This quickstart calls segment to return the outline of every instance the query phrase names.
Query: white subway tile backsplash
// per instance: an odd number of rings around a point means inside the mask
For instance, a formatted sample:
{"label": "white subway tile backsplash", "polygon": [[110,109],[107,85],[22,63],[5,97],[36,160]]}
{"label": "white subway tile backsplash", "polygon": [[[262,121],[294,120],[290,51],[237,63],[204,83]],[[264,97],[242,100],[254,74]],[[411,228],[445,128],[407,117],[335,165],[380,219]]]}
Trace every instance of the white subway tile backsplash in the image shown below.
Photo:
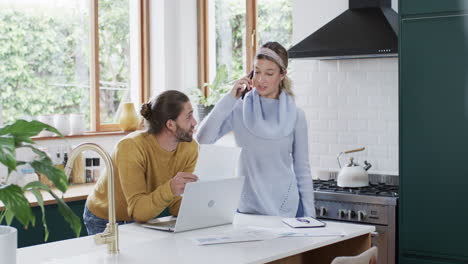
{"label": "white subway tile backsplash", "polygon": [[328,128],[328,121],[318,120],[311,120],[310,123],[310,129],[321,131],[329,129]]}
{"label": "white subway tile backsplash", "polygon": [[347,76],[346,72],[329,72],[328,75],[328,83],[331,84],[339,84],[343,83],[347,81]]}
{"label": "white subway tile backsplash", "polygon": [[382,158],[388,158],[388,147],[385,145],[371,145],[366,148],[369,156],[375,158],[373,159]]}
{"label": "white subway tile backsplash", "polygon": [[300,71],[311,72],[318,71],[318,61],[316,60],[292,60],[290,64],[292,71]]}
{"label": "white subway tile backsplash", "polygon": [[379,82],[386,78],[384,72],[368,72],[366,73],[367,77],[367,80],[370,81],[377,81]]}
{"label": "white subway tile backsplash", "polygon": [[307,108],[303,107],[305,108],[302,108],[305,114],[307,120],[318,120],[319,118],[319,111],[315,110],[316,109]]}
{"label": "white subway tile backsplash", "polygon": [[388,106],[389,102],[389,97],[385,96],[369,96],[368,99],[368,106],[371,107],[378,107],[382,108],[383,107]]}
{"label": "white subway tile backsplash", "polygon": [[312,72],[311,75],[311,79],[312,83],[321,84],[327,84],[328,82],[328,73],[326,72]]}
{"label": "white subway tile backsplash", "polygon": [[369,120],[369,131],[376,132],[376,133],[379,132],[386,131],[387,127],[387,122],[382,120]]}
{"label": "white subway tile backsplash", "polygon": [[326,107],[328,104],[328,97],[324,96],[314,96],[309,98],[309,103],[311,107]]}
{"label": "white subway tile backsplash", "polygon": [[377,137],[379,138],[378,143],[381,145],[397,145],[398,143],[398,135],[393,133],[392,134],[388,134],[380,135]]}
{"label": "white subway tile backsplash", "polygon": [[318,86],[319,94],[321,96],[336,96],[338,95],[337,86],[336,84],[324,84],[326,85],[322,85]]}
{"label": "white subway tile backsplash", "polygon": [[347,131],[348,129],[348,121],[346,120],[330,120],[329,125],[330,130],[335,131]]}
{"label": "white subway tile backsplash", "polygon": [[333,132],[329,133],[319,133],[318,136],[319,142],[329,144],[335,144],[337,141],[337,134]]}
{"label": "white subway tile backsplash", "polygon": [[338,96],[356,96],[358,92],[358,87],[355,85],[351,85],[348,83],[343,83],[339,85],[338,86]]}
{"label": "white subway tile backsplash", "polygon": [[296,94],[295,101],[296,105],[300,107],[308,106],[308,101],[309,97],[305,95],[297,96]]}
{"label": "white subway tile backsplash", "polygon": [[378,58],[371,58],[369,59],[362,59],[358,60],[359,68],[360,71],[365,72],[371,72],[380,71],[380,67],[379,60]]}
{"label": "white subway tile backsplash", "polygon": [[338,60],[338,70],[341,72],[354,72],[359,70],[359,66],[357,60],[351,59],[347,60]]}
{"label": "white subway tile backsplash", "polygon": [[337,120],[338,118],[338,112],[333,110],[327,111],[329,110],[326,110],[319,113],[319,118],[322,120]]}
{"label": "white subway tile backsplash", "polygon": [[318,153],[327,153],[329,150],[329,144],[319,143],[312,143],[308,145],[310,145],[310,149],[315,152]]}
{"label": "white subway tile backsplash", "polygon": [[315,153],[317,152],[311,152],[310,156],[309,154],[310,166],[313,167],[319,167],[320,165],[320,155],[316,155]]}
{"label": "white subway tile backsplash", "polygon": [[337,160],[335,155],[327,156],[323,155],[321,156],[320,157],[320,167],[323,168],[334,168],[334,169],[339,167],[337,161]]}
{"label": "white subway tile backsplash", "polygon": [[355,110],[358,109],[364,108],[364,109],[368,107],[368,97],[364,96],[348,96],[347,99],[347,105],[354,108]]}
{"label": "white subway tile backsplash", "polygon": [[395,89],[395,87],[398,87],[398,84],[385,82],[383,84],[382,81],[376,90],[378,91],[378,95],[391,97],[398,98],[398,89]]}
{"label": "white subway tile backsplash", "polygon": [[371,145],[375,145],[378,144],[378,136],[373,134],[359,134],[358,137],[358,144],[365,146]]}
{"label": "white subway tile backsplash", "polygon": [[295,71],[292,76],[297,105],[303,108],[306,114],[309,131],[310,157],[312,168],[337,169],[336,155],[342,151],[364,146],[368,150],[352,155],[361,162],[366,159],[373,164],[372,173],[382,172],[398,174],[398,58],[379,58],[377,59],[358,59],[325,61],[309,60],[311,61],[292,60],[291,66]]}
{"label": "white subway tile backsplash", "polygon": [[383,71],[392,71],[397,72],[398,70],[398,58],[380,58],[379,61],[380,70]]}
{"label": "white subway tile backsplash", "polygon": [[322,60],[318,61],[318,67],[320,72],[337,72],[338,70],[338,61],[336,60]]}
{"label": "white subway tile backsplash", "polygon": [[381,120],[394,121],[398,121],[398,112],[392,111],[383,111],[379,112],[379,119]]}
{"label": "white subway tile backsplash", "polygon": [[379,113],[376,111],[368,110],[366,109],[358,113],[358,119],[363,120],[377,120],[379,116]]}
{"label": "white subway tile backsplash", "polygon": [[348,123],[349,131],[366,131],[368,127],[368,121],[366,120],[349,120]]}
{"label": "white subway tile backsplash", "polygon": [[346,133],[340,133],[338,136],[338,143],[345,145],[346,144],[352,145],[353,144],[357,144],[358,140],[357,141],[357,136],[356,134]]}
{"label": "white subway tile backsplash", "polygon": [[347,98],[342,96],[328,96],[328,105],[330,108],[339,109],[340,109],[346,106],[347,102]]}
{"label": "white subway tile backsplash", "polygon": [[294,80],[295,85],[297,83],[310,83],[311,79],[311,72],[309,71],[295,71],[291,73],[290,73],[289,77],[293,80]]}
{"label": "white subway tile backsplash", "polygon": [[379,82],[375,81],[364,81],[366,82],[362,82],[358,89],[358,95],[361,96],[375,96],[380,95],[381,89],[379,89]]}
{"label": "white subway tile backsplash", "polygon": [[355,84],[359,85],[361,84],[367,80],[367,76],[365,72],[348,72],[347,75],[347,83],[350,84]]}
{"label": "white subway tile backsplash", "polygon": [[339,120],[343,120],[347,121],[348,120],[354,120],[358,119],[358,113],[353,111],[349,111],[343,111],[339,112]]}

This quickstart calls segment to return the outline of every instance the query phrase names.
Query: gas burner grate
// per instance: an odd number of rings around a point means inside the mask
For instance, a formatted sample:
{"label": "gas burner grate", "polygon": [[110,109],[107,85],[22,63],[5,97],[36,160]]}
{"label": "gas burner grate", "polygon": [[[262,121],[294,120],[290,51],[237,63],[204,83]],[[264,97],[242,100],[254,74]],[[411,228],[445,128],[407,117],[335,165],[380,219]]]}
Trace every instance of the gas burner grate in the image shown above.
{"label": "gas burner grate", "polygon": [[344,193],[360,195],[382,196],[387,197],[398,197],[398,191],[399,187],[395,185],[388,185],[383,183],[379,183],[375,184],[372,183],[365,187],[359,187],[355,188],[341,187],[337,186],[337,182],[333,180],[314,180],[314,190],[319,191],[340,193]]}

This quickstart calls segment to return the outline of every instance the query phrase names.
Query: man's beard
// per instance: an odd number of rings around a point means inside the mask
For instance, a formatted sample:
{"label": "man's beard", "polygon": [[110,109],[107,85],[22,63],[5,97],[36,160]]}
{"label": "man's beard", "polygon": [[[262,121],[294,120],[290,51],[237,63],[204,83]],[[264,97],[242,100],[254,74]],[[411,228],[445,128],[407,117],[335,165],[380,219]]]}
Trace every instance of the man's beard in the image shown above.
{"label": "man's beard", "polygon": [[175,135],[179,142],[190,142],[193,140],[193,136],[191,133],[194,127],[189,128],[191,129],[185,130],[181,128],[181,127],[176,124],[176,130]]}

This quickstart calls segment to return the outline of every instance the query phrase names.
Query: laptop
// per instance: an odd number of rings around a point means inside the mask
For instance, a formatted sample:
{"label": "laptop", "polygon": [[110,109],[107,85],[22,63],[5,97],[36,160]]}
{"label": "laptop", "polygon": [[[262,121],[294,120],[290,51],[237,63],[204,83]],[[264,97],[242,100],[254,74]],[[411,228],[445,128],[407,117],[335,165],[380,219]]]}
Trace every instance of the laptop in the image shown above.
{"label": "laptop", "polygon": [[217,180],[188,183],[185,188],[182,201],[177,218],[170,216],[151,220],[141,225],[144,227],[173,232],[179,232],[221,225],[232,223],[239,203],[241,192],[244,181],[244,177],[224,179]]}

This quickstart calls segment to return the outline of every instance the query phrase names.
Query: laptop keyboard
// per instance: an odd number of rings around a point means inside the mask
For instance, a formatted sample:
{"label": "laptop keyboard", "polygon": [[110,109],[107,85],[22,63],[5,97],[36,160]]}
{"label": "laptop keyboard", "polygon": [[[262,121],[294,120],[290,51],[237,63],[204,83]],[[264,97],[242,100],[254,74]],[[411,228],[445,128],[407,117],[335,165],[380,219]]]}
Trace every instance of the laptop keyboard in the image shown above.
{"label": "laptop keyboard", "polygon": [[144,224],[154,226],[169,227],[174,228],[176,223],[176,220],[172,220],[168,221],[152,223],[146,223]]}

